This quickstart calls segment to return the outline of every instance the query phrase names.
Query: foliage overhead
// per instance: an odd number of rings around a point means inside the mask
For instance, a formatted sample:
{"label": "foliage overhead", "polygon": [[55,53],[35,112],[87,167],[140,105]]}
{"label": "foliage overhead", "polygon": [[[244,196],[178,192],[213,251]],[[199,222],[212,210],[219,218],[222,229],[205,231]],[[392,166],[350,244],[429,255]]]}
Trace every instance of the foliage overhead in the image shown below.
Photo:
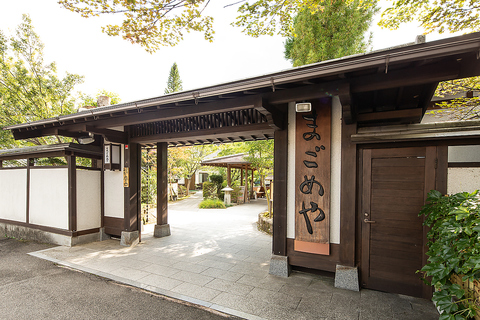
{"label": "foliage overhead", "polygon": [[203,0],[192,1],[188,0],[59,0],[58,3],[65,8],[86,18],[103,15],[122,15],[124,20],[119,24],[109,24],[101,28],[108,36],[120,36],[134,44],[139,44],[148,52],[153,53],[162,46],[175,46],[182,40],[185,32],[195,31],[202,32],[206,40],[212,41],[214,32],[212,28],[213,18],[202,14],[209,1]]}
{"label": "foliage overhead", "polygon": [[[104,15],[123,16],[119,24],[108,24],[101,28],[103,32],[111,36],[120,36],[134,44],[139,44],[148,52],[152,53],[159,50],[161,46],[175,46],[182,40],[185,32],[197,31],[203,33],[205,39],[211,42],[215,33],[213,29],[213,18],[203,12],[211,0],[199,0],[195,1],[183,0],[57,0],[61,6],[86,18]],[[244,33],[253,37],[278,34],[287,37],[292,35],[293,21],[300,8],[309,10],[314,13],[323,10],[322,2],[318,0],[257,0],[252,2],[242,1],[226,3],[225,7],[241,4],[237,9],[239,14],[232,25],[240,27]],[[357,0],[360,5],[369,5],[377,2],[373,0]],[[345,0],[349,3],[356,0]]]}
{"label": "foliage overhead", "polygon": [[285,58],[291,60],[294,67],[364,52],[366,51],[371,42],[371,34],[367,41],[365,35],[371,24],[373,16],[378,10],[376,5],[376,1],[367,2],[359,0],[355,0],[348,2],[341,0],[327,0],[318,2],[322,9],[313,11],[309,8],[302,9],[295,18],[293,26],[293,34],[286,40],[285,47]]}
{"label": "foliage overhead", "polygon": [[167,82],[167,87],[163,93],[168,94],[181,91],[183,90],[182,81],[180,78],[178,67],[176,63],[176,62],[172,65]]}
{"label": "foliage overhead", "polygon": [[480,21],[479,17],[480,9],[480,0],[453,0],[449,1],[443,0],[421,0],[417,1],[407,0],[395,0],[390,8],[387,8],[382,14],[382,18],[378,25],[391,29],[398,29],[400,24],[414,21],[418,21],[426,33],[437,32],[442,33],[446,31],[451,32],[465,31],[465,30],[473,32],[480,31]]}
{"label": "foliage overhead", "polygon": [[479,310],[479,306],[475,304],[475,299],[471,291],[462,289],[458,284],[452,283],[452,276],[457,275],[463,277],[463,281],[468,280],[472,281],[480,279],[480,200],[477,191],[471,194],[466,192],[444,197],[440,192],[432,190],[428,195],[426,204],[419,214],[426,216],[424,224],[431,228],[428,234],[428,262],[421,270],[427,277],[431,277],[430,282],[436,289],[432,299],[441,312],[440,320],[448,320],[471,319]]}
{"label": "foliage overhead", "polygon": [[[472,120],[480,118],[480,99],[478,96],[478,92],[480,92],[480,76],[441,82],[436,89],[435,96],[440,98],[444,98],[445,100],[436,103],[436,107],[441,109],[434,109],[427,112],[428,114],[432,114],[437,117],[442,117],[448,120]],[[448,99],[452,96],[456,98]]]}
{"label": "foliage overhead", "polygon": [[[35,32],[30,19],[28,15],[23,15],[22,22],[17,28],[14,36],[9,38],[0,30],[0,127],[1,127],[69,114],[74,112],[75,99],[71,96],[74,86],[84,81],[82,76],[68,73],[63,79],[57,76],[55,63],[45,64],[43,56],[44,46],[39,37]],[[15,140],[9,131],[1,131],[0,136],[0,144],[2,148],[9,148],[21,146],[23,144]],[[53,138],[44,137],[28,139],[28,143],[36,145],[58,142],[63,142],[59,136]]]}

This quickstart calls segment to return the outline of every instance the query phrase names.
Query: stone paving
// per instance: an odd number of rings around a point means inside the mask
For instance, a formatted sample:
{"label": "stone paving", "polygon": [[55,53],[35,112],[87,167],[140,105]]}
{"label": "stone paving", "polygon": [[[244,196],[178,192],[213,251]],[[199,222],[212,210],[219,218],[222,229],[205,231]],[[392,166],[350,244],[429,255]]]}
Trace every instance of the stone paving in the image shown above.
{"label": "stone paving", "polygon": [[[255,200],[250,203],[222,210],[216,209],[201,210],[192,205],[200,195],[196,195],[182,206],[180,202],[169,207],[169,220],[172,235],[165,238],[153,239],[153,225],[147,225],[142,235],[142,242],[133,248],[121,247],[118,240],[110,240],[73,247],[57,247],[32,253],[31,255],[164,295],[194,303],[247,319],[438,319],[438,314],[430,301],[398,295],[366,290],[356,292],[333,288],[333,278],[297,272],[293,272],[289,278],[276,277],[268,274],[271,251],[271,236],[257,231],[255,224],[258,213],[266,210],[266,200]],[[189,206],[190,210],[184,210],[185,206]]]}

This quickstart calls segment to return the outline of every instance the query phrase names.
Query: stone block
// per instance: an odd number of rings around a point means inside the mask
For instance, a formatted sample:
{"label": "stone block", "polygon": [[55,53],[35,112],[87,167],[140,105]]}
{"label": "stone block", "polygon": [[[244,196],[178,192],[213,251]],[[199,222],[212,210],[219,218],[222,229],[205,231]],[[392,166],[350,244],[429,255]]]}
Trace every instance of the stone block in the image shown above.
{"label": "stone block", "polygon": [[334,287],[354,291],[359,291],[359,287],[358,268],[356,267],[351,267],[339,265],[336,265],[335,282]]}
{"label": "stone block", "polygon": [[289,264],[288,263],[288,257],[286,256],[272,255],[271,258],[270,263],[269,274],[278,276],[283,277],[288,277],[290,274],[291,269]]}
{"label": "stone block", "polygon": [[138,231],[134,231],[130,232],[122,231],[121,236],[121,240],[120,245],[129,247],[137,245],[139,242],[139,233]]}
{"label": "stone block", "polygon": [[166,224],[162,225],[155,225],[154,232],[154,237],[159,238],[169,236],[171,235],[170,231],[170,227],[169,224]]}

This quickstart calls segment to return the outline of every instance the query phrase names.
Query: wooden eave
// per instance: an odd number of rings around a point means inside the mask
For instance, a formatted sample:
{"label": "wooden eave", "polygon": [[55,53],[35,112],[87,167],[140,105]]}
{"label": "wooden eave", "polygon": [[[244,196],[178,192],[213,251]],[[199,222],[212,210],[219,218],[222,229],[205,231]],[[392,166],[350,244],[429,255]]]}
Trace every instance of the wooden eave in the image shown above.
{"label": "wooden eave", "polygon": [[229,168],[227,167],[238,169],[244,169],[246,166],[248,169],[252,169],[251,166],[251,162],[244,160],[244,154],[234,154],[236,155],[232,155],[221,157],[205,160],[201,162],[201,165],[204,166],[220,167]]}
{"label": "wooden eave", "polygon": [[11,160],[35,158],[62,157],[68,155],[74,155],[76,156],[94,159],[102,159],[103,153],[101,147],[88,145],[81,145],[73,143],[64,143],[62,144],[46,145],[4,150],[0,150],[0,160]]}
{"label": "wooden eave", "polygon": [[[272,138],[274,131],[285,128],[286,103],[293,101],[311,100],[339,96],[343,107],[343,116],[347,123],[356,123],[360,126],[371,126],[416,123],[420,122],[439,82],[472,76],[480,74],[479,50],[480,46],[480,32],[443,40],[394,48],[322,62],[266,75],[169,95],[85,111],[79,113],[4,128],[12,131],[16,139],[24,139],[55,134],[77,138],[90,132],[113,142],[123,143],[136,142],[147,145],[157,142],[168,142],[170,146],[255,140]],[[214,115],[221,118],[228,112],[240,111],[244,112],[251,109],[261,113],[265,119],[254,125],[248,121],[233,125],[227,121],[211,128],[199,130],[176,128],[169,133],[132,135],[135,126],[147,124],[151,127],[165,125],[171,120],[188,118],[193,119],[207,115]],[[124,127],[126,132],[114,131],[113,127]]]}

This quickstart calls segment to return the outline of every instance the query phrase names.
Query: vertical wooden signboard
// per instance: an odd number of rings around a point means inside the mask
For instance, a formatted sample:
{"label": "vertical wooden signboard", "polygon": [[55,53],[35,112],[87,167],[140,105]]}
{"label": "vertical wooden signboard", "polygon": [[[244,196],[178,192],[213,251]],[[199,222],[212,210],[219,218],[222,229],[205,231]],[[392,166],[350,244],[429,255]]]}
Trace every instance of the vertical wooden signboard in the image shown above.
{"label": "vertical wooden signboard", "polygon": [[329,243],[330,199],[330,156],[331,134],[331,99],[319,101],[312,101],[312,111],[307,113],[296,113],[296,122],[295,189],[295,240],[305,242],[320,243],[324,244]]}

